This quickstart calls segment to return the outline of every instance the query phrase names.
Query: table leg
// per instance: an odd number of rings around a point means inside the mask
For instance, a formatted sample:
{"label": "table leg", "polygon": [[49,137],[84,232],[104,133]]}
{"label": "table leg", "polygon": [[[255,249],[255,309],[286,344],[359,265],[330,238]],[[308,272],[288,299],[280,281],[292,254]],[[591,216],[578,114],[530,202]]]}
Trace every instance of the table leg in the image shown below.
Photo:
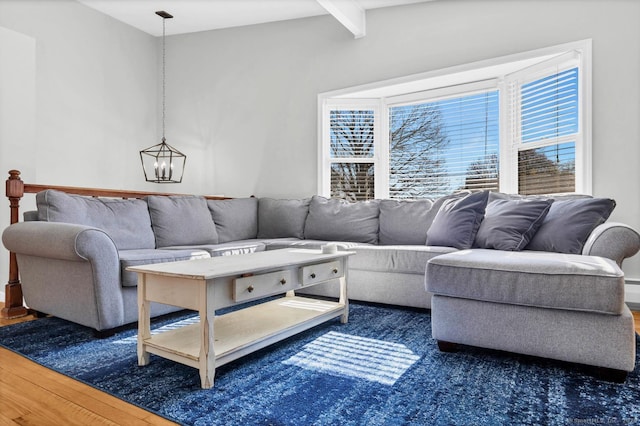
{"label": "table leg", "polygon": [[[200,366],[199,368],[200,372],[201,386],[202,389],[209,389],[214,386],[215,368],[215,353],[213,349],[213,346],[207,343],[210,339],[204,336],[202,342],[201,351],[199,359]],[[214,319],[205,319],[205,321],[201,323],[205,335],[213,332],[213,327]]]}
{"label": "table leg", "polygon": [[349,302],[347,290],[348,261],[346,257],[343,261],[343,269],[344,273],[340,280],[340,284],[339,303],[344,304],[344,312],[341,318],[341,323],[345,324],[348,322],[349,310]]}
{"label": "table leg", "polygon": [[214,386],[215,366],[215,359],[216,357],[214,344],[215,340],[215,332],[214,328],[215,322],[215,303],[214,295],[215,289],[214,284],[214,280],[209,280],[206,284],[200,287],[204,294],[201,293],[200,298],[202,302],[199,312],[200,316],[201,334],[201,348],[199,356],[199,369],[202,389],[209,389]]}
{"label": "table leg", "polygon": [[139,314],[138,327],[137,347],[138,361],[138,366],[144,366],[148,364],[150,359],[149,355],[143,342],[151,337],[150,328],[150,302],[146,300],[146,282],[144,274],[138,274],[138,310]]}

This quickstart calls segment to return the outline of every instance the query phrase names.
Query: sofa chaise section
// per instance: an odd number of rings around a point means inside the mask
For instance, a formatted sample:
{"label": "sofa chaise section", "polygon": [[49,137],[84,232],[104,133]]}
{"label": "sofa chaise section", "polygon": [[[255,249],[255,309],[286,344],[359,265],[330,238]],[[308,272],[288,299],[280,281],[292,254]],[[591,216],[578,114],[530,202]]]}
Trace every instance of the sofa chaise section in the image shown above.
{"label": "sofa chaise section", "polygon": [[525,354],[600,367],[608,370],[608,377],[619,382],[635,367],[635,332],[632,314],[624,302],[624,273],[613,260],[597,256],[526,251],[513,252],[472,249],[443,255],[429,260],[425,279],[427,290],[432,293],[432,333],[442,350],[449,351],[461,344]]}

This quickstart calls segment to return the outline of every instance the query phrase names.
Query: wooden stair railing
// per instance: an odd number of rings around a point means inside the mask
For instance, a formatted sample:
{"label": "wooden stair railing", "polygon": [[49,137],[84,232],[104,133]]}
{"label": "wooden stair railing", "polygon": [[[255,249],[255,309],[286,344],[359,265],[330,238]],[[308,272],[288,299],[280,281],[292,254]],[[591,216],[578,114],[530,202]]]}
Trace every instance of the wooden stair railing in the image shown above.
{"label": "wooden stair railing", "polygon": [[[174,195],[185,195],[187,194],[117,190],[93,188],[58,186],[35,184],[26,184],[20,177],[20,170],[9,170],[9,177],[6,181],[6,194],[10,204],[10,224],[19,222],[19,213],[20,201],[26,192],[34,194],[44,190],[51,189],[73,194],[97,197],[104,197],[128,199],[133,198],[141,198],[151,195],[167,196]],[[5,287],[5,306],[0,312],[0,316],[7,319],[16,318],[27,315],[28,311],[23,302],[22,286],[20,281],[17,261],[15,253],[10,252],[9,267],[9,279]],[[229,197],[213,196],[203,196],[207,199],[229,199]]]}

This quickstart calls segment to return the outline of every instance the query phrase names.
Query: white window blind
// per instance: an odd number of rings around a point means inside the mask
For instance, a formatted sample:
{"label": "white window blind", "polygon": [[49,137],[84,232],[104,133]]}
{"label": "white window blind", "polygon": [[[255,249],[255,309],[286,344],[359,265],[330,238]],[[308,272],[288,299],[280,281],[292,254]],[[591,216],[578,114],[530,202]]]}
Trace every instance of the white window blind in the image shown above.
{"label": "white window blind", "polygon": [[390,121],[389,198],[431,198],[441,196],[462,189],[498,189],[498,179],[499,117],[498,104],[498,90],[413,105],[394,106],[389,109]]}
{"label": "white window blind", "polygon": [[330,113],[330,119],[331,157],[336,158],[373,157],[374,149],[374,141],[375,129],[374,124],[375,114],[375,110],[332,110]]}
{"label": "white window blind", "polygon": [[578,67],[551,75],[521,86],[521,104],[522,142],[526,143],[578,133]]}

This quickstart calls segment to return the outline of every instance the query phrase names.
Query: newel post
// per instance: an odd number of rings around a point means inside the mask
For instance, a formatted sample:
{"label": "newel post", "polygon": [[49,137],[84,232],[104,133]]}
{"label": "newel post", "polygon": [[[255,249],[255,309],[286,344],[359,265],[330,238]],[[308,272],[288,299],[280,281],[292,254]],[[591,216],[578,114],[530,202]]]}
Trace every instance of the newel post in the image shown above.
{"label": "newel post", "polygon": [[[5,287],[5,303],[4,307],[1,311],[2,318],[15,318],[27,315],[27,310],[23,305],[23,298],[21,284],[19,279],[19,275],[17,261],[15,253],[10,252],[9,269],[9,280]],[[9,177],[6,181],[6,195],[9,200],[10,206],[10,223],[13,224],[19,221],[19,203],[24,194],[24,183],[20,178],[20,172],[17,170],[9,170]]]}

